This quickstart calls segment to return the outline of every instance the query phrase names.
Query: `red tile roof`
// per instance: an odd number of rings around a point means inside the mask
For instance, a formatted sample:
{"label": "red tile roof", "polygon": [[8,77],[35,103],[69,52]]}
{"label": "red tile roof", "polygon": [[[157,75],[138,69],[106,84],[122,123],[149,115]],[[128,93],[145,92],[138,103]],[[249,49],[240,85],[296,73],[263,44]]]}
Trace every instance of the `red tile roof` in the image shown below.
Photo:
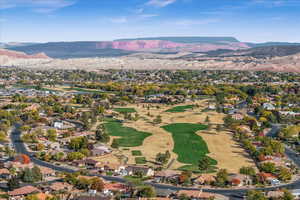
{"label": "red tile roof", "polygon": [[25,186],[20,188],[19,188],[12,191],[8,192],[8,195],[13,196],[19,196],[33,193],[38,192],[39,192],[41,191],[37,188],[32,186]]}

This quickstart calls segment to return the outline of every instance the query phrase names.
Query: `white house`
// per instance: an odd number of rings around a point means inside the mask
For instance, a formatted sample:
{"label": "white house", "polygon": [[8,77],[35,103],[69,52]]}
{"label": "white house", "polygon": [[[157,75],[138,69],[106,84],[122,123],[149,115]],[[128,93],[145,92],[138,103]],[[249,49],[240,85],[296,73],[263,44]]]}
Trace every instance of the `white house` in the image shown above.
{"label": "white house", "polygon": [[269,103],[264,103],[263,106],[264,109],[269,110],[275,110],[275,106],[273,104]]}

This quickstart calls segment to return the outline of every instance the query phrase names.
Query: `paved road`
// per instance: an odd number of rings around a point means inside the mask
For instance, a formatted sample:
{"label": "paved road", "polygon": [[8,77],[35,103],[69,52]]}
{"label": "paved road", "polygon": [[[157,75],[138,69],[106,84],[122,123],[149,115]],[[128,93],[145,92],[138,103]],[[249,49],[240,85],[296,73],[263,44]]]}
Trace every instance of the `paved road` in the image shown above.
{"label": "paved road", "polygon": [[[39,160],[31,155],[30,154],[25,147],[24,143],[20,140],[21,134],[19,129],[20,125],[16,125],[12,130],[11,135],[11,140],[15,149],[17,153],[25,154],[29,156],[34,164],[41,166],[47,167],[57,171],[62,172],[74,173],[76,171],[65,167],[57,166],[51,163],[46,162]],[[242,199],[243,195],[250,189],[203,189],[203,191],[216,193],[228,196],[232,199]],[[266,188],[257,188],[257,190],[262,190],[266,191],[275,190],[280,188],[295,189],[300,189],[300,180],[296,180],[298,181],[282,186],[278,186]],[[161,189],[180,190],[200,190],[196,188],[179,187],[168,185],[152,183],[147,183],[157,188]],[[294,161],[297,166],[300,167],[300,162],[299,158],[296,153],[289,149],[287,149],[287,155],[290,159]],[[98,175],[106,180],[111,181],[125,183],[126,181],[124,178]]]}

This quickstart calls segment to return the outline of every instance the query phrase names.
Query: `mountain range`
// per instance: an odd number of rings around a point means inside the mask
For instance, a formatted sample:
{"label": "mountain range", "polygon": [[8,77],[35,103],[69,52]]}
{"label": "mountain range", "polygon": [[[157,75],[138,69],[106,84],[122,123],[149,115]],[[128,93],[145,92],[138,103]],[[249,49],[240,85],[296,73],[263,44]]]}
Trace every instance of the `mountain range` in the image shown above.
{"label": "mountain range", "polygon": [[[299,60],[300,50],[300,43],[275,42],[259,43],[252,43],[242,42],[233,37],[156,37],[152,38],[119,39],[112,41],[90,41],[68,42],[30,43],[0,43],[0,65],[14,65],[21,66],[26,64],[29,65],[45,65],[51,68],[51,64],[58,67],[60,62],[66,66],[73,65],[83,66],[93,65],[98,66],[98,64],[103,62],[103,58],[111,59],[120,58],[120,61],[110,60],[106,67],[110,66],[113,68],[124,67],[143,66],[140,68],[157,67],[166,68],[166,65],[172,65],[175,69],[180,68],[181,64],[184,68],[201,69],[232,69],[255,70],[285,71],[300,72],[300,64]],[[65,61],[55,61],[55,59],[68,59]],[[39,61],[33,61],[34,59]]]}

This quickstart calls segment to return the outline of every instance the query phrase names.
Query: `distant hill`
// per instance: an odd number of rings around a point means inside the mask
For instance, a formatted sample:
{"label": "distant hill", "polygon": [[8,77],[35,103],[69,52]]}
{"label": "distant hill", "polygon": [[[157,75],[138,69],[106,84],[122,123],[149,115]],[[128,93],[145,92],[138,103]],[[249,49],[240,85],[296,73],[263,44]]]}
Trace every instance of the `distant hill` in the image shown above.
{"label": "distant hill", "polygon": [[260,47],[275,46],[295,46],[300,45],[300,43],[296,43],[282,42],[267,42],[263,43],[245,43],[251,47]]}
{"label": "distant hill", "polygon": [[209,43],[216,44],[214,43],[232,42],[241,42],[236,39],[237,38],[231,37],[147,37],[145,38],[124,39],[119,39],[114,41],[125,41],[144,40],[158,40],[169,41],[177,43]]}
{"label": "distant hill", "polygon": [[227,53],[221,54],[221,56],[249,56],[257,58],[274,57],[279,57],[288,56],[300,53],[300,45],[288,45],[284,46],[278,45],[280,46],[267,46],[257,47],[245,50],[240,50],[234,51]]}
{"label": "distant hill", "polygon": [[111,57],[127,55],[131,54],[132,52],[124,50],[118,49],[113,49],[108,47],[106,48],[98,48],[97,46],[98,42],[50,42],[52,43],[37,44],[33,45],[13,47],[9,48],[11,50],[19,51],[24,52],[27,54],[34,54],[42,52],[49,56],[49,57],[56,58],[74,58],[97,57]]}
{"label": "distant hill", "polygon": [[22,43],[16,42],[11,42],[7,43],[0,43],[0,48],[10,48],[22,46],[25,46],[37,44],[38,43],[24,43],[20,42]]}
{"label": "distant hill", "polygon": [[[239,42],[232,42],[237,40],[234,38],[228,38],[220,37],[222,38],[198,37],[185,37],[177,38],[149,38],[145,40],[133,40],[135,39],[112,41],[105,41],[101,42],[95,41],[83,42],[54,42],[21,46],[16,46],[10,47],[7,49],[23,52],[27,54],[34,54],[42,52],[53,58],[74,58],[97,57],[114,57],[127,55],[138,52],[163,52],[167,53],[188,51],[189,52],[203,52],[214,51],[220,49],[231,49],[229,50],[245,49],[249,48],[246,44]],[[157,39],[164,39],[162,40],[155,40]]]}

